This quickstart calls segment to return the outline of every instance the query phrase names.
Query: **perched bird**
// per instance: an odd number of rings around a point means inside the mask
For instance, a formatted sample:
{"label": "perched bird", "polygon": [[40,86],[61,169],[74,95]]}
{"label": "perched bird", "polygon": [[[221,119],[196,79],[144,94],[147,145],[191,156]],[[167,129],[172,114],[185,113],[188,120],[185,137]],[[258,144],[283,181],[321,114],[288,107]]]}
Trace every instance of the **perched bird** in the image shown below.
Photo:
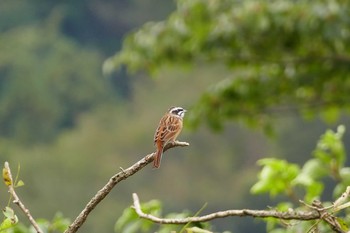
{"label": "perched bird", "polygon": [[171,107],[160,120],[159,124],[154,136],[154,143],[156,147],[156,154],[154,158],[153,167],[158,168],[160,167],[161,159],[163,152],[164,148],[167,143],[175,141],[177,137],[180,133],[182,129],[183,125],[183,118],[185,114],[186,110],[181,107]]}

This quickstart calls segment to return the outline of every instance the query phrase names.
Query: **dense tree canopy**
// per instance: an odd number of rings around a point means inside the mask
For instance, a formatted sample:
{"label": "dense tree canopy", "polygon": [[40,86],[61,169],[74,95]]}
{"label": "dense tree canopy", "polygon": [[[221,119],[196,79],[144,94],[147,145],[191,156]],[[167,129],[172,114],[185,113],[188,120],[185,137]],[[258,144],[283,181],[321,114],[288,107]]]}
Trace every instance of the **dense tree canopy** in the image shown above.
{"label": "dense tree canopy", "polygon": [[215,128],[221,127],[222,120],[230,119],[242,120],[254,125],[258,124],[264,126],[268,129],[270,116],[287,110],[295,110],[308,117],[321,112],[326,120],[336,120],[341,110],[349,110],[350,96],[350,6],[348,1],[325,1],[321,0],[311,1],[286,1],[282,0],[268,1],[259,1],[203,0],[187,1],[179,0],[176,11],[165,21],[149,23],[127,37],[121,50],[105,64],[106,72],[113,67],[125,65],[132,71],[143,69],[152,73],[169,64],[193,64],[214,62],[226,64],[231,70],[231,74],[214,84],[202,97],[195,107],[190,119],[196,126],[203,119]]}
{"label": "dense tree canopy", "polygon": [[16,28],[0,35],[0,72],[1,76],[0,121],[0,135],[10,138],[16,138],[24,142],[46,141],[56,136],[58,131],[73,125],[76,116],[107,100],[109,96],[108,86],[99,78],[100,72],[101,56],[95,51],[82,49],[77,44],[61,35],[52,24],[42,24],[37,26]]}

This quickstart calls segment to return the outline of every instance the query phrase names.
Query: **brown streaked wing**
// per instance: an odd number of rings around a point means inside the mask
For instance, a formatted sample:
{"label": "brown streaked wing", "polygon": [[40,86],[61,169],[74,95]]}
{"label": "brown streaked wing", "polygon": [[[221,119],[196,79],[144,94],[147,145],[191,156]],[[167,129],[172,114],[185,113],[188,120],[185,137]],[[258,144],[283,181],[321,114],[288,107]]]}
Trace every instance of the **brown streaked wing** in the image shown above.
{"label": "brown streaked wing", "polygon": [[177,117],[166,115],[161,120],[155,134],[154,141],[156,144],[156,141],[160,140],[163,142],[168,142],[176,139],[182,128],[182,119],[181,119]]}
{"label": "brown streaked wing", "polygon": [[162,139],[166,142],[168,142],[176,139],[176,138],[179,134],[182,128],[182,119],[181,119],[177,117],[170,116],[167,120],[168,120],[166,130],[167,130],[164,136],[164,139]]}
{"label": "brown streaked wing", "polygon": [[166,115],[162,117],[160,121],[157,129],[154,136],[154,143],[156,144],[157,141],[160,140],[162,141],[162,137],[163,138],[166,131],[165,122],[166,124],[166,118],[168,118],[168,116]]}

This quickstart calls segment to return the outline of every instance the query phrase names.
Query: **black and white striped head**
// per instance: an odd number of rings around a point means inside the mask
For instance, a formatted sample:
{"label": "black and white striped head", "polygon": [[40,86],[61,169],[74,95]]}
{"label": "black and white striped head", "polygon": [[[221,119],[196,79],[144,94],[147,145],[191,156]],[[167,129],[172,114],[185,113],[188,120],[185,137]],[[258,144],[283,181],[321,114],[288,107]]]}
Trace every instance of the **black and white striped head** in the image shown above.
{"label": "black and white striped head", "polygon": [[181,107],[172,107],[167,111],[171,114],[173,114],[178,116],[182,118],[184,117],[186,110]]}

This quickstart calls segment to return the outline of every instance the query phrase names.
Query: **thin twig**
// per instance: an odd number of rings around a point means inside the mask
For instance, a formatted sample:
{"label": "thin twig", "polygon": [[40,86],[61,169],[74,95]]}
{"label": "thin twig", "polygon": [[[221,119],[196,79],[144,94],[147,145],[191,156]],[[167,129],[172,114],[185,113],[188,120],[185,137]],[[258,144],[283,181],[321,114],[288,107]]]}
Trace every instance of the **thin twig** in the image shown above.
{"label": "thin twig", "polygon": [[[197,216],[206,208],[207,204],[207,203],[206,203],[192,216],[195,217]],[[190,226],[191,222],[186,223],[188,224],[184,224],[184,225],[180,231],[179,233],[181,233],[185,231],[189,224]]]}
{"label": "thin twig", "polygon": [[345,233],[341,226],[337,220],[337,218],[333,215],[333,211],[328,212],[327,210],[332,209],[333,207],[333,205],[329,207],[324,207],[320,200],[314,200],[311,206],[309,205],[310,208],[317,211],[320,215],[320,219],[325,221],[331,228],[334,232],[341,233]]}
{"label": "thin twig", "polygon": [[324,220],[331,228],[334,232],[341,233],[345,233],[334,214],[337,212],[350,206],[350,202],[343,204],[347,200],[350,195],[350,186],[348,186],[345,191],[332,205],[325,207],[323,206],[321,202],[316,200],[310,205],[306,204],[305,202],[301,201],[300,202],[311,209],[316,210],[320,215],[320,220],[318,221],[312,226],[308,232],[312,230],[312,228],[316,227],[318,223],[322,220]]}
{"label": "thin twig", "polygon": [[[118,173],[112,176],[102,189],[99,190],[92,199],[88,202],[86,206],[73,222],[64,233],[73,233],[77,232],[79,228],[83,225],[91,211],[103,200],[118,183],[124,180],[133,175],[140,170],[150,163],[154,160],[154,156],[155,152],[147,155],[133,165],[126,169],[123,169]],[[182,147],[189,146],[189,143],[176,141],[174,142],[168,143],[164,149],[164,152],[169,149],[175,147]]]}
{"label": "thin twig", "polygon": [[350,186],[347,186],[347,188],[345,192],[333,203],[334,208],[334,212],[336,212],[343,209],[348,207],[350,206],[349,202],[348,202],[344,204],[343,203],[347,201],[350,195]]}
{"label": "thin twig", "polygon": [[32,226],[33,226],[37,233],[43,233],[43,231],[42,231],[37,223],[30,213],[30,212],[25,206],[19,198],[15,191],[14,185],[15,187],[15,185],[13,180],[11,171],[8,162],[4,162],[6,163],[4,164],[6,176],[4,176],[4,180],[6,185],[8,186],[9,192],[12,196],[14,200],[13,199],[13,203],[17,205],[25,214],[28,218]]}
{"label": "thin twig", "polygon": [[292,210],[290,211],[284,212],[273,210],[252,210],[248,209],[236,210],[231,210],[221,211],[213,213],[206,215],[195,217],[179,218],[173,219],[156,217],[156,216],[144,213],[141,209],[139,199],[136,193],[133,193],[132,198],[133,196],[133,206],[138,216],[142,218],[147,219],[153,222],[163,224],[186,224],[190,222],[206,222],[215,219],[219,218],[223,218],[231,216],[247,216],[263,218],[271,217],[286,220],[302,220],[306,221],[318,219],[320,218],[320,214],[316,211],[313,210],[309,211],[296,211]]}

